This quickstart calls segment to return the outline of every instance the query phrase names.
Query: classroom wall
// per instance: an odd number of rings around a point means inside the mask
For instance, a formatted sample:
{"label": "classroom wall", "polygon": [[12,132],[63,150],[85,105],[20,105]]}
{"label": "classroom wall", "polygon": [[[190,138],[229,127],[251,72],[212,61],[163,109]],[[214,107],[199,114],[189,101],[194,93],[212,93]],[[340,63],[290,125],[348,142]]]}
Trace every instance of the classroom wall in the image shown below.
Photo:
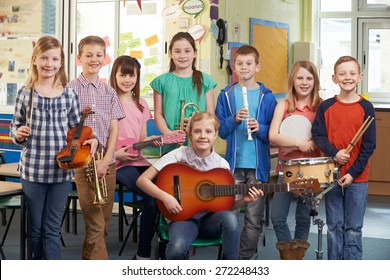
{"label": "classroom wall", "polygon": [[[253,18],[286,23],[290,25],[290,48],[295,41],[311,41],[311,0],[220,0],[218,5],[219,11],[219,17],[227,21],[228,25],[227,36],[228,34],[228,42],[238,42],[248,44],[250,40],[249,36],[250,32],[249,19]],[[224,62],[221,70],[219,63],[219,46],[210,32],[210,8],[209,1],[204,1],[206,7],[199,16],[189,15],[183,12],[179,19],[188,19],[190,26],[197,24],[203,24],[206,28],[206,33],[201,42],[197,42],[198,53],[197,64],[197,68],[211,75],[218,84],[215,90],[215,101],[221,90],[228,84],[227,60]],[[171,21],[167,19],[164,23],[165,42],[169,45],[169,40],[177,31],[187,31],[187,28],[181,28],[179,20]],[[222,140],[218,140],[215,147],[218,153],[224,153],[225,149],[225,142]],[[165,7],[178,4],[178,0],[165,0]],[[239,24],[240,28],[239,36],[234,34],[234,26]],[[224,58],[228,60],[227,44],[224,45]],[[168,69],[169,56],[166,53],[164,59]],[[10,161],[16,160],[13,155]]]}
{"label": "classroom wall", "polygon": [[[234,42],[239,39],[237,42],[249,44],[250,40],[250,18],[254,18],[278,22],[287,23],[290,27],[290,47],[292,42],[306,40],[310,40],[311,36],[311,28],[303,27],[304,22],[311,21],[310,17],[311,13],[303,12],[305,10],[311,10],[311,1],[305,0],[265,0],[261,1],[257,0],[227,0],[225,1],[219,1],[220,5],[220,17],[228,21],[228,42]],[[214,55],[211,63],[212,75],[218,84],[215,91],[216,97],[220,91],[228,84],[228,76],[225,67],[219,70],[219,56],[214,54],[220,53],[218,44],[212,44],[210,52]],[[226,150],[225,140],[219,139],[215,146],[217,152],[222,153]],[[234,28],[237,23],[240,27],[240,33],[238,37],[234,34]],[[302,19],[304,13],[307,19]]]}

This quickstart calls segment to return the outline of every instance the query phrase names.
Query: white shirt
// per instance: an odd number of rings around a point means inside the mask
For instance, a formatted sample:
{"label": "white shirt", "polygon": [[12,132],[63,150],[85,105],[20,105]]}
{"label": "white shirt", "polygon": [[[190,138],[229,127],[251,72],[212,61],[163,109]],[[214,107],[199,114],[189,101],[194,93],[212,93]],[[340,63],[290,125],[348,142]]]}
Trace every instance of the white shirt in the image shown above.
{"label": "white shirt", "polygon": [[219,155],[213,150],[211,154],[204,158],[198,157],[195,153],[192,147],[182,146],[165,155],[152,165],[159,171],[163,168],[169,164],[176,163],[185,163],[201,171],[207,171],[216,168],[222,168],[229,169],[229,165],[227,161]]}

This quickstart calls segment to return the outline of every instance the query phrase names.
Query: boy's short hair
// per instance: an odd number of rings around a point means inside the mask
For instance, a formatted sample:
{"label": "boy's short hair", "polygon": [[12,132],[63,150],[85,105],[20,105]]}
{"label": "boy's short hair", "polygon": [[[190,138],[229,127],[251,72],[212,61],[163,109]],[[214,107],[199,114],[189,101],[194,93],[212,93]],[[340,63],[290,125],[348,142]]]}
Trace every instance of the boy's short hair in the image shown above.
{"label": "boy's short hair", "polygon": [[244,45],[237,49],[237,50],[234,57],[234,61],[235,61],[238,55],[252,55],[256,58],[255,59],[256,64],[258,64],[260,59],[260,55],[256,48],[255,48],[252,46],[248,45]]}
{"label": "boy's short hair", "polygon": [[360,64],[357,59],[351,56],[341,56],[336,62],[334,65],[334,73],[336,73],[336,68],[341,64],[347,62],[355,62],[357,64],[358,68],[358,72],[361,73],[361,68]]}
{"label": "boy's short hair", "polygon": [[78,55],[82,55],[83,49],[85,45],[100,45],[102,48],[103,46],[104,53],[105,55],[106,51],[106,44],[104,40],[100,37],[91,35],[84,38],[79,42],[78,47]]}

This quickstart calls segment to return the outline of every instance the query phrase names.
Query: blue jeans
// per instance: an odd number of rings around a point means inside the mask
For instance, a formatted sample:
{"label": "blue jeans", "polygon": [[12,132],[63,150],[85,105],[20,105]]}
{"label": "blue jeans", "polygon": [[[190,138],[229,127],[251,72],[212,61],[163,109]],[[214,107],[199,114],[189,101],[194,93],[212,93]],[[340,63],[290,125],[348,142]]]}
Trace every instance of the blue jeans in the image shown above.
{"label": "blue jeans", "polygon": [[240,229],[237,215],[230,210],[213,213],[210,212],[198,220],[199,219],[190,219],[185,221],[173,222],[170,223],[168,232],[169,236],[169,240],[166,251],[166,257],[168,260],[179,259],[184,259],[190,248],[192,242],[197,238],[205,238],[203,239],[217,238],[222,235],[222,258],[227,259],[234,260],[238,259],[239,249]]}
{"label": "blue jeans", "polygon": [[[294,194],[290,192],[275,192],[272,199],[271,218],[274,230],[278,241],[281,242],[288,242],[292,240],[291,236],[290,231],[288,227],[287,220],[291,203],[294,197]],[[300,196],[297,198],[297,202],[295,214],[295,228],[294,239],[307,240],[309,235],[311,220],[309,207],[303,202],[303,200]],[[278,183],[282,183],[282,177],[278,177]]]}
{"label": "blue jeans", "polygon": [[[258,241],[263,229],[263,220],[265,204],[265,197],[263,197],[254,202],[248,202],[246,205],[246,209],[244,219],[244,226],[241,233],[240,244],[240,259],[250,259],[256,254],[258,246]],[[234,172],[235,183],[261,183],[256,180],[255,169],[240,168],[236,168]]]}
{"label": "blue jeans", "polygon": [[27,208],[28,222],[28,230],[32,254],[32,259],[48,259],[57,260],[61,259],[61,243],[60,239],[61,223],[64,210],[70,187],[70,183],[69,181],[61,183],[38,183],[26,181],[22,179],[21,181],[23,190],[23,193]]}
{"label": "blue jeans", "polygon": [[362,259],[362,229],[366,206],[367,198],[368,182],[360,182],[358,183],[353,183],[348,187],[343,189],[337,185],[325,195],[326,223],[328,228],[327,233],[327,241],[328,259],[333,260],[358,260]]}
{"label": "blue jeans", "polygon": [[155,232],[155,228],[158,211],[156,200],[141,190],[136,184],[138,178],[149,166],[125,166],[118,169],[117,172],[117,181],[124,185],[131,191],[135,193],[143,198],[145,204],[141,214],[140,223],[139,241],[138,246],[137,255],[141,257],[148,258],[151,256],[151,243]]}

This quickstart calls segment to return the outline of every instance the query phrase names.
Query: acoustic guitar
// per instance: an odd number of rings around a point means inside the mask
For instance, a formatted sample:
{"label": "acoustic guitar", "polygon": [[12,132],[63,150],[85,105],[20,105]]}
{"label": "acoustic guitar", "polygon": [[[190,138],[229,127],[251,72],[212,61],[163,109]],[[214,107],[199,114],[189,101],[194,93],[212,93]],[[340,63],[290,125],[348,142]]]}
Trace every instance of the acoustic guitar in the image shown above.
{"label": "acoustic guitar", "polygon": [[128,138],[123,140],[117,140],[116,149],[117,150],[124,147],[131,146],[125,151],[130,154],[139,155],[139,151],[143,149],[153,145],[154,141],[159,141],[163,143],[164,144],[173,144],[177,143],[184,142],[185,138],[185,135],[180,133],[175,133],[173,134],[165,135],[153,140],[149,140],[140,142],[132,138]]}
{"label": "acoustic guitar", "polygon": [[170,214],[161,201],[157,201],[160,212],[167,218],[174,221],[181,221],[189,219],[199,212],[205,210],[215,212],[231,209],[235,201],[235,195],[240,194],[245,196],[248,192],[249,188],[254,187],[263,191],[264,194],[275,192],[286,192],[290,191],[296,193],[316,193],[320,191],[320,185],[317,179],[307,179],[286,183],[272,183],[236,184],[233,175],[229,170],[221,168],[217,168],[206,171],[200,171],[183,163],[176,163],[165,166],[159,173],[156,180],[156,184],[159,188],[175,197],[181,205],[183,210],[178,214]]}

